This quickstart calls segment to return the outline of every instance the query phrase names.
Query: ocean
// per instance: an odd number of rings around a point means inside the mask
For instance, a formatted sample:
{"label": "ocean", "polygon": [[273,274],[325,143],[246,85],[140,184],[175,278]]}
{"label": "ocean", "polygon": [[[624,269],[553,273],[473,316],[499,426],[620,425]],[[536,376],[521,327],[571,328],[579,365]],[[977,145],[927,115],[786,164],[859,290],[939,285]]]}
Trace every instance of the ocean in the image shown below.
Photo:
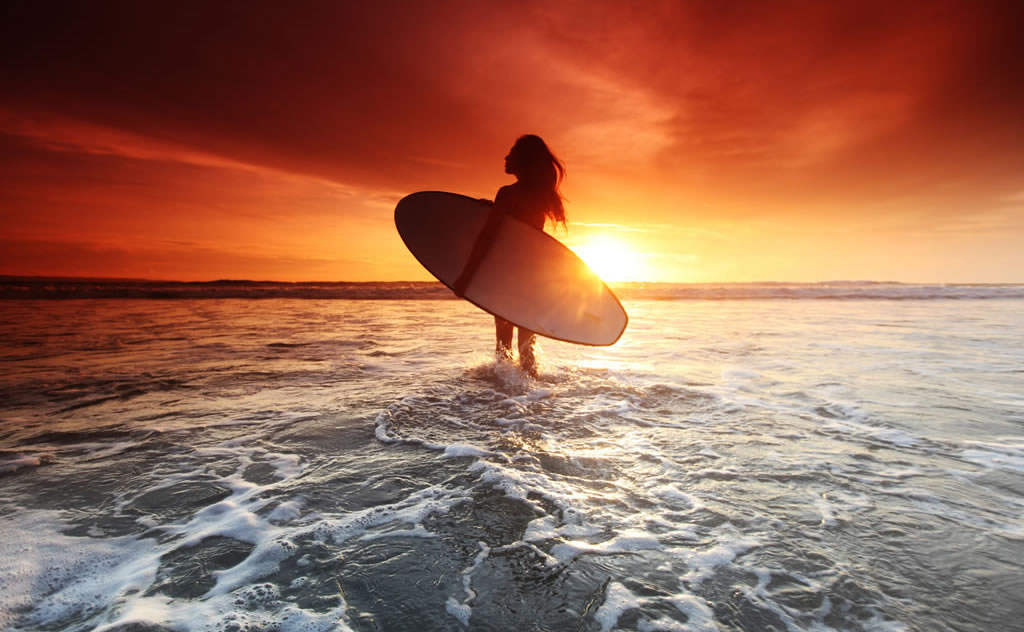
{"label": "ocean", "polygon": [[493,358],[493,319],[436,284],[194,283],[2,278],[0,293],[0,628],[7,630],[224,631],[403,630],[762,631],[1024,631],[1024,285],[913,285],[892,283],[627,285],[618,288],[631,322],[617,346],[596,348],[543,340],[537,379]]}

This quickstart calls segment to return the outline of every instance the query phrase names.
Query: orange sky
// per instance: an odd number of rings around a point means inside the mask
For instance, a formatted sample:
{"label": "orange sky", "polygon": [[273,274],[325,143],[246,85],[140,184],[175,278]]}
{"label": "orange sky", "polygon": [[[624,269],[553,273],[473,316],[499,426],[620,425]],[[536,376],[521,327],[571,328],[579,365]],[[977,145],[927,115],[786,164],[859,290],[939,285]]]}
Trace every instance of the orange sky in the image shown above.
{"label": "orange sky", "polygon": [[290,10],[280,3],[126,3],[122,6],[11,4],[0,29],[0,274],[142,277],[191,280],[234,278],[289,280],[426,280],[431,278],[406,251],[391,221],[395,202],[406,193],[432,188],[487,198],[510,179],[502,171],[503,157],[518,134],[543,135],[568,166],[569,233],[555,235],[582,251],[617,257],[622,278],[665,281],[721,281],[866,279],[935,282],[1023,282],[1024,271],[1024,47],[1010,2],[520,2],[319,3]]}

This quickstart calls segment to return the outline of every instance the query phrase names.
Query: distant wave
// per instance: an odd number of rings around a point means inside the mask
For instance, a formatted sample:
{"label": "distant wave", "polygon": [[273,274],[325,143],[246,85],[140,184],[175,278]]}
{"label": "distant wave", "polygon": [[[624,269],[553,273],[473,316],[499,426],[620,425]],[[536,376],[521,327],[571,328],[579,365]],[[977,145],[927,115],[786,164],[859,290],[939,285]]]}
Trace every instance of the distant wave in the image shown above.
{"label": "distant wave", "polygon": [[[262,299],[266,298],[369,300],[442,300],[455,298],[450,290],[436,282],[288,282],[232,280],[189,282],[106,279],[0,277],[0,299]],[[963,299],[1024,299],[1024,284],[911,284],[887,282],[840,281],[817,283],[764,282],[760,283],[632,283],[614,284],[613,289],[624,300],[742,300],[761,299],[906,300]]]}
{"label": "distant wave", "polygon": [[434,282],[288,282],[229,280],[197,282],[97,279],[8,279],[0,280],[0,299],[260,299],[269,298],[370,300],[374,299],[413,300],[455,298],[451,291],[441,284]]}
{"label": "distant wave", "polygon": [[890,282],[838,281],[834,282],[808,283],[764,282],[758,283],[630,284],[615,288],[618,294],[627,299],[685,300],[799,299],[908,300],[961,299],[1024,299],[1024,284],[910,284]]}

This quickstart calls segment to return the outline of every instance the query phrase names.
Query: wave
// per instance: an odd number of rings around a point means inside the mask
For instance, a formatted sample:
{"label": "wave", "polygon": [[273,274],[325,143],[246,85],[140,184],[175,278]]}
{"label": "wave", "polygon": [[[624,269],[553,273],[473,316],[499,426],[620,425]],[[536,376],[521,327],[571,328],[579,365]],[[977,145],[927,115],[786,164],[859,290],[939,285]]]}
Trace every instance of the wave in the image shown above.
{"label": "wave", "polygon": [[813,283],[762,282],[754,283],[698,283],[686,284],[632,283],[614,287],[620,296],[633,299],[674,300],[738,300],[761,299],[841,299],[908,300],[962,299],[1024,299],[1024,284],[914,284],[891,282],[853,281],[833,281]]}
{"label": "wave", "polygon": [[[0,299],[251,299],[434,300],[456,299],[451,291],[438,282],[290,282],[231,280],[194,282],[106,279],[0,277]],[[977,299],[1024,299],[1024,284],[919,284],[860,281],[836,281],[815,283],[762,282],[754,283],[612,283],[612,287],[623,300],[735,300],[768,299],[896,300]]]}

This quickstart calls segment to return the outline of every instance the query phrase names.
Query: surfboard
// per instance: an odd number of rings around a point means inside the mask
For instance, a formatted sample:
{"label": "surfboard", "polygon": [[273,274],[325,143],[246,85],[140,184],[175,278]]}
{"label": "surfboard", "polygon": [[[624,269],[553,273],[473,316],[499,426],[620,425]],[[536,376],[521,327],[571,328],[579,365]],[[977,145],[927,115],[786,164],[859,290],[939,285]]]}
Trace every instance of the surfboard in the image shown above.
{"label": "surfboard", "polygon": [[[615,294],[574,252],[550,235],[508,215],[501,215],[493,240],[465,288],[463,298],[487,312],[548,338],[585,345],[606,346],[616,343],[626,328],[628,316]],[[428,271],[450,289],[465,269],[471,253],[493,210],[492,206],[479,200],[458,194],[433,191],[412,193],[399,201],[394,213],[396,227],[407,248]]]}

